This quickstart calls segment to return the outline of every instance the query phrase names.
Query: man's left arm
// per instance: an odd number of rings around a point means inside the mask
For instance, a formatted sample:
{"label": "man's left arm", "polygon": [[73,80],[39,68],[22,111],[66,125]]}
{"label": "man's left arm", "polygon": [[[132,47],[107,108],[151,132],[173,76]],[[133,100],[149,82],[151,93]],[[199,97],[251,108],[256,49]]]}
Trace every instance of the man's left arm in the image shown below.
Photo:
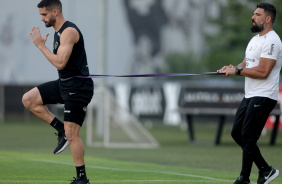
{"label": "man's left arm", "polygon": [[245,76],[250,78],[259,79],[265,79],[267,78],[274,67],[276,63],[276,60],[274,59],[265,58],[261,57],[259,63],[259,65],[255,67],[251,68],[243,68],[243,69],[240,73],[240,75]]}
{"label": "man's left arm", "polygon": [[[280,45],[277,40],[275,40],[271,39],[267,41],[262,48],[262,52],[261,53],[259,62],[258,66],[253,67],[251,68],[243,67],[243,68],[240,73],[240,75],[255,79],[265,79],[268,77],[275,65],[280,51]],[[236,75],[236,69],[232,69],[230,68],[225,71],[227,75]]]}
{"label": "man's left arm", "polygon": [[[262,58],[261,56],[258,66],[251,68],[246,68],[244,64],[243,69],[242,71],[241,69],[240,75],[245,76],[250,78],[254,78],[259,79],[257,78],[263,79],[267,78],[270,73],[275,65],[276,64],[276,60],[267,58]],[[227,67],[222,71],[220,72],[225,73],[226,76],[232,75],[236,75],[236,67]],[[237,65],[240,66],[242,65]]]}

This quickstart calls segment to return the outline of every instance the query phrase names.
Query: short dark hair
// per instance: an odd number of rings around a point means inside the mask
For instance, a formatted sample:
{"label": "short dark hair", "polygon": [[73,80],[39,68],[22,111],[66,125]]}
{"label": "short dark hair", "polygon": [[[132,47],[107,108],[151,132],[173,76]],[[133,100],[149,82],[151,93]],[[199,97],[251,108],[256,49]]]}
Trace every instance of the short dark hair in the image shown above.
{"label": "short dark hair", "polygon": [[274,24],[276,16],[276,9],[272,4],[266,3],[260,3],[262,4],[258,4],[257,7],[258,8],[264,9],[264,11],[266,15],[271,17],[272,24]]}
{"label": "short dark hair", "polygon": [[44,8],[44,7],[48,10],[50,11],[54,9],[58,9],[61,13],[62,11],[62,2],[61,4],[60,0],[41,0],[41,2],[36,6],[39,8]]}

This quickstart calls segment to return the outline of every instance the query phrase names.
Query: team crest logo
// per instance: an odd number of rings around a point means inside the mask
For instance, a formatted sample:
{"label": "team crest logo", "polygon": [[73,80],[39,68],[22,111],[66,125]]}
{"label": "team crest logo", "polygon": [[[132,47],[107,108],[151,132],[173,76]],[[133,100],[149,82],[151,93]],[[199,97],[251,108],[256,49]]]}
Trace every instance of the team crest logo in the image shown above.
{"label": "team crest logo", "polygon": [[58,47],[58,44],[60,43],[56,42],[54,45],[54,46],[55,51]]}
{"label": "team crest logo", "polygon": [[254,52],[257,48],[257,44],[253,49]]}
{"label": "team crest logo", "polygon": [[250,46],[252,47],[248,50],[251,51],[255,51],[257,49],[257,45],[253,46]]}

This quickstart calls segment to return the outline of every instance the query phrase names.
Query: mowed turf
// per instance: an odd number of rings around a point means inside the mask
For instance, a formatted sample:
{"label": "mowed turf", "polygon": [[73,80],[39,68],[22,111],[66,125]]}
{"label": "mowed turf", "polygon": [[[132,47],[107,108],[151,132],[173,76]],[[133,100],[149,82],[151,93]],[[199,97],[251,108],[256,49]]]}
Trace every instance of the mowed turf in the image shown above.
{"label": "mowed turf", "polygon": [[[227,179],[232,177],[232,173],[223,171],[220,173],[216,171],[203,169],[197,169],[185,167],[164,166],[155,164],[130,162],[98,158],[94,157],[86,157],[87,163],[87,174],[92,183],[153,183],[169,183],[173,184],[180,183],[228,183],[232,182]],[[66,181],[71,179],[71,174],[75,176],[74,168],[71,156],[56,156],[41,154],[30,154],[1,151],[0,159],[1,163],[0,183],[70,183]]]}
{"label": "mowed turf", "polygon": [[[213,124],[200,124],[195,126],[197,139],[202,141],[200,144],[190,144],[187,140],[187,135],[185,131],[181,131],[179,127],[155,126],[149,131],[157,138],[161,145],[158,149],[120,149],[92,148],[86,147],[86,156],[85,158],[88,177],[92,183],[132,183],[157,184],[161,183],[176,184],[181,184],[186,183],[190,184],[217,183],[233,183],[240,171],[241,161],[241,151],[230,137],[230,125],[226,126],[222,139],[222,144],[218,146],[213,146],[210,144],[214,139],[216,128]],[[48,125],[38,120],[23,120],[16,119],[8,120],[0,126],[0,183],[31,183],[58,183],[67,184],[76,175],[71,153],[69,148],[59,155],[53,155],[52,152],[56,145],[56,137],[52,135],[55,131]],[[269,132],[267,136],[263,136],[261,142],[261,150],[267,161],[276,168],[282,171],[282,162],[281,133],[278,133],[277,146],[268,146],[269,136]],[[255,183],[258,175],[255,165],[251,177],[252,183]],[[282,183],[282,177],[280,176],[271,184],[277,184]],[[85,143],[85,126],[82,130],[82,138]]]}

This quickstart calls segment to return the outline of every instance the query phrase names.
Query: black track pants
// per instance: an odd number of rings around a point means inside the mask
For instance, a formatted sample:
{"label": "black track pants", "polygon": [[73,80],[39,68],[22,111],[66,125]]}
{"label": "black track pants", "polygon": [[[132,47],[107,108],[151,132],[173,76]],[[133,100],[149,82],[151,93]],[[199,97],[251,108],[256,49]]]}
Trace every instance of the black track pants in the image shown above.
{"label": "black track pants", "polygon": [[258,146],[257,147],[257,142],[268,118],[270,113],[276,105],[277,101],[264,97],[255,97],[251,98],[244,98],[241,103],[237,111],[234,122],[231,134],[236,143],[242,147],[243,153],[243,160],[241,173],[244,177],[249,178],[251,172],[253,161],[257,165],[258,169],[263,171],[269,169],[269,165],[266,162],[262,156]]}

